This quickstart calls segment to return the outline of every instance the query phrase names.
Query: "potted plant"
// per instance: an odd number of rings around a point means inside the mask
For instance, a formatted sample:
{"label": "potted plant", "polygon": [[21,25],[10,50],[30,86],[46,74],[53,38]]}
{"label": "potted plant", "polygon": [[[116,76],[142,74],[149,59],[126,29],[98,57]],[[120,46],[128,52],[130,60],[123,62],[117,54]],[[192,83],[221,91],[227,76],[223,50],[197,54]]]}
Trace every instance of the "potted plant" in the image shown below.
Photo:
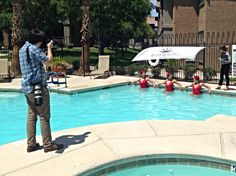
{"label": "potted plant", "polygon": [[63,58],[59,57],[54,57],[53,61],[53,65],[51,69],[51,71],[58,72],[66,72],[66,67],[67,69],[66,63]]}

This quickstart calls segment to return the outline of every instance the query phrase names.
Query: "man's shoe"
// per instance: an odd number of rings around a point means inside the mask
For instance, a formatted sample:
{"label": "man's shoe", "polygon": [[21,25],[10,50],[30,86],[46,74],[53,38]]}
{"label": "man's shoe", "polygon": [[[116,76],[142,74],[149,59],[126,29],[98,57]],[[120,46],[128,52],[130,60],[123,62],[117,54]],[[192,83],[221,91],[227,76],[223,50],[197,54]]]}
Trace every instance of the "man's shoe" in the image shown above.
{"label": "man's shoe", "polygon": [[27,149],[28,154],[29,153],[40,149],[41,148],[39,144],[40,143],[36,143],[36,145],[34,146],[28,146]]}
{"label": "man's shoe", "polygon": [[57,150],[60,150],[64,148],[64,145],[62,144],[58,144],[52,143],[52,145],[48,147],[44,147],[44,151],[45,153]]}

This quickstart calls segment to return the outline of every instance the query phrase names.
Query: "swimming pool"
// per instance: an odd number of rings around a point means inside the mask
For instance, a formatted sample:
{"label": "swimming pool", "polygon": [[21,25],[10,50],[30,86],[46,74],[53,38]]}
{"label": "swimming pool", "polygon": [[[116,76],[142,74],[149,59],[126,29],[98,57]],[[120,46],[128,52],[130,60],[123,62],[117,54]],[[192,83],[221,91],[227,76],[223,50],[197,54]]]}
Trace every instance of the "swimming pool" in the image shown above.
{"label": "swimming pool", "polygon": [[107,176],[235,176],[236,174],[232,172],[213,168],[203,167],[199,166],[179,165],[159,165],[157,166],[151,166],[139,167],[125,170],[117,172],[112,174],[108,174]]}
{"label": "swimming pool", "polygon": [[[203,120],[217,114],[236,115],[236,111],[234,109],[236,106],[236,97],[212,95],[205,94],[198,97],[190,96],[190,92],[185,92],[176,91],[173,93],[163,93],[163,89],[157,89],[151,88],[141,91],[138,86],[122,86],[113,88],[93,91],[70,95],[51,93],[52,131],[56,131],[76,127],[88,125],[114,122],[151,119],[159,119],[163,120],[172,119],[199,120]],[[0,144],[2,144],[21,139],[26,138],[25,125],[27,108],[24,95],[20,93],[6,92],[0,92],[0,116],[1,120],[0,127]],[[37,129],[37,134],[39,134],[39,126]]]}
{"label": "swimming pool", "polygon": [[98,175],[111,176],[236,176],[235,167],[235,162],[229,160],[225,160],[216,158],[195,155],[173,154],[156,154],[154,155],[149,155],[139,156],[118,160],[113,161],[109,163],[104,164],[88,170],[81,173],[77,173],[74,175],[87,176],[94,176]]}

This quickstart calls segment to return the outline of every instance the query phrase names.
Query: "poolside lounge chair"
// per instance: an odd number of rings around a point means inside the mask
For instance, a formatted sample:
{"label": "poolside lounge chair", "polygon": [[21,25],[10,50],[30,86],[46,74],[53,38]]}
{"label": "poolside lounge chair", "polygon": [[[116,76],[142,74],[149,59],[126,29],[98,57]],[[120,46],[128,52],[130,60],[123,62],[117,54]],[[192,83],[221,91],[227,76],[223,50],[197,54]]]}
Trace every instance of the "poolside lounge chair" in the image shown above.
{"label": "poolside lounge chair", "polygon": [[90,74],[90,78],[91,80],[92,76],[103,76],[104,79],[107,74],[109,76],[110,75],[109,64],[110,60],[110,56],[108,55],[101,55],[99,56],[98,65],[98,69],[94,71],[93,70]]}
{"label": "poolside lounge chair", "polygon": [[10,74],[9,70],[8,59],[0,59],[0,79],[4,78],[2,79],[7,78],[10,82]]}

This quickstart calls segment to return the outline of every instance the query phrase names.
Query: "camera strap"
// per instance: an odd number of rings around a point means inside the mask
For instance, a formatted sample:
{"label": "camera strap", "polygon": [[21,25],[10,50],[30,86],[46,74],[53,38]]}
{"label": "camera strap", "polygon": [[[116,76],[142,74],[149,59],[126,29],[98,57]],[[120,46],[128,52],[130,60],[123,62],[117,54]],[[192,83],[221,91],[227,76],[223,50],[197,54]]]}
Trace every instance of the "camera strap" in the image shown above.
{"label": "camera strap", "polygon": [[[30,45],[26,48],[27,56],[27,61],[28,63],[31,63],[29,52],[29,49]],[[32,65],[30,64],[31,66],[32,68]]]}

